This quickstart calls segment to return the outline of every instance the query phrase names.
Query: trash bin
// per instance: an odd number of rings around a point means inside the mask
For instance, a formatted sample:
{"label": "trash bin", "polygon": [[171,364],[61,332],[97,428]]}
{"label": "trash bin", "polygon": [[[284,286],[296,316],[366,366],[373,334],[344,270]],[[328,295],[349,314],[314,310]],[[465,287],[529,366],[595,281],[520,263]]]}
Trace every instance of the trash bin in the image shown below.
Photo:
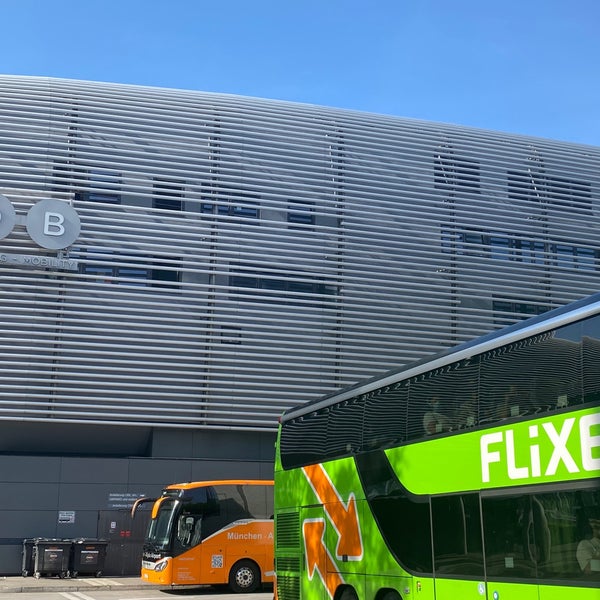
{"label": "trash bin", "polygon": [[97,577],[101,576],[105,560],[108,542],[107,540],[84,538],[80,538],[72,540],[72,547],[70,569],[71,576],[76,577],[80,574],[93,574]]}
{"label": "trash bin", "polygon": [[23,540],[22,561],[22,573],[23,577],[27,577],[28,575],[32,575],[34,571],[34,547],[36,542],[38,538],[29,538]]}
{"label": "trash bin", "polygon": [[36,579],[44,575],[57,575],[62,578],[69,576],[69,566],[72,542],[71,540],[66,540],[42,538],[35,538],[33,546],[33,572]]}

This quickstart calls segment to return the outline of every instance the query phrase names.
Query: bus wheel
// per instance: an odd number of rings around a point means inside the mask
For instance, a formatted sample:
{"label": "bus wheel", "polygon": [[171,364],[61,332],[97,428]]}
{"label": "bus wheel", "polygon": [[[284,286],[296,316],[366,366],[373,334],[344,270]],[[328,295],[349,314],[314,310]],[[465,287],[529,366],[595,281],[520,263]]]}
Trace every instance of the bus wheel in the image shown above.
{"label": "bus wheel", "polygon": [[254,592],[260,586],[260,572],[256,564],[249,560],[241,560],[233,565],[229,575],[229,586],[234,593],[245,593]]}
{"label": "bus wheel", "polygon": [[339,600],[358,600],[358,597],[355,591],[352,587],[348,586],[343,589],[343,590],[340,596],[339,595]]}

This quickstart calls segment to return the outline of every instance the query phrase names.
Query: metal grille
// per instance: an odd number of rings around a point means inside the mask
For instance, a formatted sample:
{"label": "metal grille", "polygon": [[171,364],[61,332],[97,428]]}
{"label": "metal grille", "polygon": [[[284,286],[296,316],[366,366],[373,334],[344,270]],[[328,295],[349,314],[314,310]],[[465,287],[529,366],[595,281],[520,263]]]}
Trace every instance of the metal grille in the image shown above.
{"label": "metal grille", "polygon": [[277,549],[281,549],[285,548],[292,549],[300,549],[300,538],[299,513],[295,512],[293,513],[279,513],[276,518],[276,545]]}
{"label": "metal grille", "polygon": [[298,600],[300,597],[300,580],[299,576],[295,576],[285,575],[281,576],[277,575],[277,597],[282,600]]}
{"label": "metal grille", "polygon": [[[599,222],[600,149],[592,147],[336,109],[215,94],[52,79],[0,76],[0,191],[14,207],[20,223],[0,242],[0,352],[0,419],[128,424],[215,429],[274,430],[283,410],[528,316],[596,292],[600,259]],[[36,247],[23,224],[28,208],[47,197],[71,204],[81,219],[80,238],[62,253]],[[72,272],[49,260],[71,260],[79,266]],[[9,256],[30,257],[16,265]]]}
{"label": "metal grille", "polygon": [[298,573],[300,569],[300,558],[296,556],[295,557],[285,556],[280,556],[276,558],[277,568],[278,572],[294,572]]}

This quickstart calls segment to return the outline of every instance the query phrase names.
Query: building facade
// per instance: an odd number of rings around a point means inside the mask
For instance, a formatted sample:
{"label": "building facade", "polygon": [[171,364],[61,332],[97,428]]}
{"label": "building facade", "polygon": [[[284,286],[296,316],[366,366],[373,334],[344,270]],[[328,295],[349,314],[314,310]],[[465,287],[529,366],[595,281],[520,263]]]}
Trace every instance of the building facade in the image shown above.
{"label": "building facade", "polygon": [[20,570],[20,542],[25,537],[117,536],[132,529],[117,522],[131,496],[157,493],[166,482],[227,476],[271,477],[276,423],[282,410],[513,322],[597,292],[600,272],[600,148],[316,106],[206,93],[54,79],[0,76],[0,305],[2,309],[0,383],[0,517],[8,525],[0,536],[0,556],[7,572]]}

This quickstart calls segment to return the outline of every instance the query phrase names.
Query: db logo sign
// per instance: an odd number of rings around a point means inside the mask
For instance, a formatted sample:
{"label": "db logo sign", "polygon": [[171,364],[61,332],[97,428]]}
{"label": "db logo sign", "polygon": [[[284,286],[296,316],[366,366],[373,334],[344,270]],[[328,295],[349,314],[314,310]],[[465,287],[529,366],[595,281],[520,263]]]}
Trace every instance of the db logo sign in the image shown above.
{"label": "db logo sign", "polygon": [[8,198],[0,194],[0,240],[6,238],[12,231],[15,225],[25,225],[31,239],[43,248],[55,250],[63,249],[71,245],[79,236],[81,225],[77,212],[68,204],[59,200],[49,199],[41,200],[31,207],[25,218],[17,216],[14,208]]}

